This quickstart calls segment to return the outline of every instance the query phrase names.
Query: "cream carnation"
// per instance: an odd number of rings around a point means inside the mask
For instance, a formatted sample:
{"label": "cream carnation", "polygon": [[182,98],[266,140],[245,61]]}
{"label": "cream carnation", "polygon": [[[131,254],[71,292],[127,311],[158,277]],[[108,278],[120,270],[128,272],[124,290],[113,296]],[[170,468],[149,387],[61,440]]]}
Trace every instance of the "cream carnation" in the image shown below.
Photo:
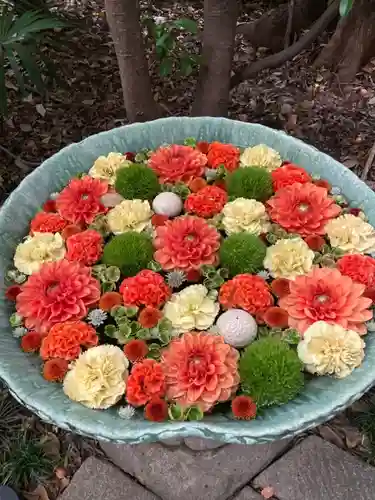
{"label": "cream carnation", "polygon": [[240,159],[240,163],[242,167],[251,166],[260,167],[264,168],[269,171],[272,171],[281,166],[282,162],[281,158],[278,152],[271,148],[263,144],[255,146],[246,148],[241,155]]}
{"label": "cream carnation", "polygon": [[125,200],[123,201],[108,212],[107,217],[108,226],[114,234],[120,234],[129,231],[134,231],[139,232],[143,231],[146,227],[150,227],[150,222],[152,214],[151,208],[149,202],[142,200],[136,199],[134,200]]}
{"label": "cream carnation", "polygon": [[371,253],[375,251],[375,230],[370,224],[351,214],[345,214],[337,218],[330,220],[326,225],[325,229],[331,244],[331,246],[339,249],[347,253]]}
{"label": "cream carnation", "polygon": [[171,299],[167,302],[164,308],[164,314],[166,318],[170,320],[174,329],[177,334],[194,330],[205,330],[212,326],[219,311],[219,304],[213,300],[208,295],[208,289],[203,285],[191,285],[180,292],[172,295]]}
{"label": "cream carnation", "polygon": [[273,245],[267,248],[266,256],[264,260],[264,267],[269,270],[273,277],[278,278],[294,279],[296,276],[306,274],[312,269],[315,254],[309,247],[303,239],[299,238],[293,238],[289,239],[280,239]]}
{"label": "cream carnation", "polygon": [[117,171],[121,168],[126,167],[133,163],[126,159],[121,153],[110,152],[107,156],[101,156],[95,161],[93,165],[89,171],[89,175],[94,178],[108,181],[109,185],[114,185],[116,178]]}
{"label": "cream carnation", "polygon": [[318,321],[310,326],[305,332],[303,340],[300,341],[297,348],[299,358],[304,364],[307,371],[314,374],[321,375],[332,375],[337,378],[343,378],[351,374],[356,367],[360,366],[364,357],[364,350],[365,344],[357,332],[351,330],[347,330],[340,325],[327,323],[323,321]]}
{"label": "cream carnation", "polygon": [[223,209],[223,218],[222,222],[226,233],[229,234],[245,231],[258,235],[270,231],[270,225],[267,213],[264,204],[253,199],[237,198],[236,200],[226,203]]}
{"label": "cream carnation", "polygon": [[63,239],[59,233],[54,234],[50,233],[34,233],[34,236],[28,238],[22,243],[17,246],[14,258],[14,265],[19,271],[25,274],[30,275],[35,272],[39,271],[40,267],[45,263],[59,260],[64,258],[66,251]]}
{"label": "cream carnation", "polygon": [[65,377],[63,387],[65,394],[72,400],[94,409],[106,409],[118,402],[125,393],[129,362],[123,352],[119,347],[111,345],[101,345],[89,349],[85,352],[81,354]]}

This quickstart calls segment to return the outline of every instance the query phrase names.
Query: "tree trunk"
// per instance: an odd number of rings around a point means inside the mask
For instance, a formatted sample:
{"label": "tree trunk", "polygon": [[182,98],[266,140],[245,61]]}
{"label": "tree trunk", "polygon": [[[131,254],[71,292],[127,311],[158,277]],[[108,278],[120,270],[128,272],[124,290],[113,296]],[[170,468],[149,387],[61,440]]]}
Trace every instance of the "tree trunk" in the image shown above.
{"label": "tree trunk", "polygon": [[128,119],[132,122],[152,120],[156,118],[160,115],[158,107],[153,98],[151,84],[140,26],[140,13],[138,0],[105,0],[105,5],[107,18],[115,48],[118,62],[125,106]]}
{"label": "tree trunk", "polygon": [[[284,48],[285,36],[289,16],[288,9],[288,4],[286,3],[269,11],[265,14],[257,21],[240,25],[237,30],[237,33],[241,34],[255,47],[268,47],[274,52],[279,52]],[[296,0],[294,9],[292,27],[291,31],[292,39],[303,30],[309,28],[314,21],[320,17],[327,7],[327,0]]]}
{"label": "tree trunk", "polygon": [[369,59],[375,55],[375,0],[355,0],[352,8],[348,15],[340,20],[334,34],[329,42],[323,49],[316,61],[315,66],[324,66],[332,69],[337,72],[338,79],[341,84],[350,83],[362,66],[367,63]]}
{"label": "tree trunk", "polygon": [[237,0],[205,0],[204,9],[204,27],[203,40],[202,61],[195,99],[192,110],[192,114],[197,116],[226,116],[228,112],[231,71],[234,50],[234,46],[238,8]]}

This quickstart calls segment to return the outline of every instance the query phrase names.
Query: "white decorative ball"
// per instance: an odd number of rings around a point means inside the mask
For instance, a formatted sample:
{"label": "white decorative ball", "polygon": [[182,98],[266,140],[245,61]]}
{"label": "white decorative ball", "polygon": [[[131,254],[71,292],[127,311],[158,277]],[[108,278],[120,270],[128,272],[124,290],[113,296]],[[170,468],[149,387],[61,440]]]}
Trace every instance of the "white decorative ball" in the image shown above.
{"label": "white decorative ball", "polygon": [[181,199],[177,194],[170,192],[164,192],[157,195],[154,199],[152,205],[153,211],[157,214],[161,215],[165,215],[169,217],[174,217],[180,214],[183,207],[183,203]]}
{"label": "white decorative ball", "polygon": [[247,312],[241,309],[230,309],[220,315],[216,323],[218,333],[224,338],[225,342],[235,347],[243,347],[251,343],[255,339],[257,332],[257,324],[253,317]]}

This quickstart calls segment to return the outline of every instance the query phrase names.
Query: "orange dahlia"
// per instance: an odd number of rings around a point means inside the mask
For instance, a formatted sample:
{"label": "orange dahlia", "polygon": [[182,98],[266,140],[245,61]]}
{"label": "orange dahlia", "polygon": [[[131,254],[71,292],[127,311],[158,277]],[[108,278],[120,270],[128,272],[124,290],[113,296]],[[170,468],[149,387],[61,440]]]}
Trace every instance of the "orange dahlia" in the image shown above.
{"label": "orange dahlia", "polygon": [[239,164],[240,156],[240,149],[230,144],[226,144],[218,142],[212,142],[209,146],[207,157],[208,163],[209,168],[217,168],[222,164],[227,170],[231,172],[238,168]]}
{"label": "orange dahlia", "polygon": [[208,411],[215,403],[227,401],[237,390],[240,379],[237,369],[239,354],[237,350],[225,343],[223,337],[205,333],[191,332],[183,335],[179,338],[173,340],[163,352],[161,363],[165,374],[167,387],[166,396],[168,400],[174,401],[183,407],[198,406],[204,411]]}
{"label": "orange dahlia", "polygon": [[67,322],[55,324],[48,333],[46,337],[43,338],[40,353],[42,359],[46,360],[52,358],[59,358],[69,360],[74,360],[81,354],[81,346],[86,347],[92,347],[98,345],[98,336],[95,329],[90,325],[82,321],[70,321]]}
{"label": "orange dahlia", "polygon": [[221,212],[228,199],[227,193],[219,187],[210,185],[203,188],[196,193],[193,193],[188,196],[185,202],[185,210],[201,217],[208,218],[213,216]]}
{"label": "orange dahlia", "polygon": [[16,298],[16,310],[25,320],[26,327],[44,333],[55,324],[71,320],[83,319],[87,314],[87,308],[98,301],[100,297],[100,283],[91,276],[91,270],[75,262],[71,262],[64,259],[42,265],[39,271],[31,275]]}
{"label": "orange dahlia", "polygon": [[273,299],[269,287],[264,279],[259,276],[248,274],[240,274],[223,284],[220,289],[219,297],[219,301],[224,308],[239,308],[243,309],[251,314],[255,314],[263,311],[273,305]]}
{"label": "orange dahlia", "polygon": [[309,274],[297,277],[294,281],[290,281],[290,293],[279,300],[279,305],[289,313],[289,326],[296,329],[303,334],[309,326],[318,321],[324,321],[331,324],[338,324],[347,329],[356,331],[360,334],[366,334],[366,328],[364,323],[372,318],[372,311],[368,310],[371,305],[372,301],[364,296],[365,286],[354,282],[350,277],[342,275],[338,269],[322,268],[314,268]]}
{"label": "orange dahlia", "polygon": [[70,181],[67,187],[64,188],[56,199],[56,206],[59,214],[65,219],[74,224],[91,224],[97,215],[105,212],[105,208],[100,199],[108,190],[108,183],[98,179],[95,179],[89,176],[85,176],[80,179],[75,178]]}
{"label": "orange dahlia", "polygon": [[203,176],[205,166],[207,162],[207,157],[199,151],[189,146],[179,145],[171,145],[173,146],[161,147],[152,154],[149,160],[149,165],[159,177],[161,183],[171,183],[182,182],[187,183],[196,177]]}
{"label": "orange dahlia", "polygon": [[312,182],[312,179],[305,169],[294,164],[290,163],[273,170],[271,174],[273,183],[273,187],[274,191],[278,191],[280,189],[293,184],[298,183],[303,184],[308,182]]}
{"label": "orange dahlia", "polygon": [[193,269],[198,269],[204,264],[211,265],[217,263],[217,255],[220,245],[220,235],[216,229],[210,225],[203,219],[192,216],[184,216],[169,221],[163,226],[156,228],[156,235],[154,241],[155,248],[154,259],[159,262],[164,270],[170,270],[174,269],[186,271]]}
{"label": "orange dahlia", "polygon": [[337,263],[337,267],[342,274],[351,278],[355,282],[360,283],[364,285],[369,288],[375,287],[375,259],[369,256],[358,254],[348,254],[339,259]]}
{"label": "orange dahlia", "polygon": [[326,189],[316,186],[311,183],[299,184],[301,183],[295,183],[282,189],[278,190],[274,196],[267,201],[268,211],[271,219],[289,232],[293,233],[297,233],[303,236],[313,235],[323,235],[325,232],[325,225],[329,220],[338,216],[341,212],[341,208],[335,204],[334,200],[328,196]]}

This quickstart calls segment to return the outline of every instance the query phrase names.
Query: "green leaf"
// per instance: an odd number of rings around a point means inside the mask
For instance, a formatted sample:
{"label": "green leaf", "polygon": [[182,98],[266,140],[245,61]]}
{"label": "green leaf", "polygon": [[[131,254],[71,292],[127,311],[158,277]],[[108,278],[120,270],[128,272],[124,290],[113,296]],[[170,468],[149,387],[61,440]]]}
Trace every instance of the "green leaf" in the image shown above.
{"label": "green leaf", "polygon": [[121,275],[120,269],[118,267],[114,266],[110,266],[104,271],[104,275],[106,279],[110,282],[116,282],[120,279]]}
{"label": "green leaf", "polygon": [[110,312],[111,316],[115,318],[116,321],[122,318],[126,318],[127,316],[126,312],[127,308],[123,306],[114,306],[111,310]]}
{"label": "green leaf", "polygon": [[164,28],[164,33],[161,34],[156,40],[156,47],[159,48],[166,48],[166,44],[169,37],[170,39],[171,35],[171,34],[168,30],[167,32]]}
{"label": "green leaf", "polygon": [[180,69],[181,73],[185,76],[188,76],[192,74],[194,68],[192,62],[189,57],[185,57],[187,58],[181,58],[179,62]]}
{"label": "green leaf", "polygon": [[15,44],[15,48],[22,64],[35,88],[41,94],[43,94],[45,89],[44,83],[41,76],[41,72],[39,67],[32,53],[31,48],[21,43]]}
{"label": "green leaf", "polygon": [[175,420],[179,421],[184,420],[184,410],[177,404],[173,404],[169,406],[168,412],[170,420]]}
{"label": "green leaf", "polygon": [[11,47],[7,46],[5,48],[7,57],[9,61],[12,70],[14,74],[18,84],[21,94],[25,95],[25,93],[24,78],[20,68],[13,51]]}
{"label": "green leaf", "polygon": [[134,307],[125,307],[125,313],[128,318],[132,318],[136,316],[139,309],[137,306],[132,306]]}
{"label": "green leaf", "polygon": [[184,145],[196,148],[197,140],[193,137],[189,137],[184,140]]}
{"label": "green leaf", "polygon": [[117,327],[114,325],[106,325],[104,329],[104,334],[109,337],[114,338],[117,331]]}
{"label": "green leaf", "polygon": [[185,419],[191,421],[195,421],[202,420],[204,416],[204,414],[202,410],[198,407],[197,407],[194,406],[189,408],[185,415]]}
{"label": "green leaf", "polygon": [[282,339],[286,342],[291,345],[296,345],[300,342],[301,338],[297,330],[293,329],[287,329],[289,330],[285,330],[282,335]]}
{"label": "green leaf", "polygon": [[1,46],[0,47],[0,116],[5,116],[7,113],[7,91],[5,83],[5,57],[4,52]]}
{"label": "green leaf", "polygon": [[159,360],[161,355],[161,347],[159,344],[155,343],[150,343],[148,346],[149,351],[148,352],[147,357],[150,358],[157,360]]}
{"label": "green leaf", "polygon": [[18,313],[13,313],[10,317],[9,321],[12,328],[13,328],[24,325],[23,324],[23,317],[17,314]]}
{"label": "green leaf", "polygon": [[175,27],[180,28],[190,33],[195,34],[198,32],[198,27],[197,22],[193,20],[188,18],[182,18],[174,21],[173,24]]}
{"label": "green leaf", "polygon": [[171,74],[173,69],[173,59],[168,57],[166,57],[161,61],[159,69],[159,73],[161,77],[165,77]]}
{"label": "green leaf", "polygon": [[136,337],[139,339],[144,340],[148,340],[152,338],[152,335],[150,330],[145,328],[139,328],[136,334]]}
{"label": "green leaf", "polygon": [[160,272],[162,270],[162,266],[157,262],[153,260],[149,262],[147,268],[155,272]]}
{"label": "green leaf", "polygon": [[103,282],[101,285],[101,290],[103,294],[107,292],[109,292],[114,291],[116,287],[115,283],[109,282]]}
{"label": "green leaf", "polygon": [[350,11],[353,5],[354,1],[355,0],[342,0],[340,1],[339,12],[341,17],[343,17],[347,15]]}

